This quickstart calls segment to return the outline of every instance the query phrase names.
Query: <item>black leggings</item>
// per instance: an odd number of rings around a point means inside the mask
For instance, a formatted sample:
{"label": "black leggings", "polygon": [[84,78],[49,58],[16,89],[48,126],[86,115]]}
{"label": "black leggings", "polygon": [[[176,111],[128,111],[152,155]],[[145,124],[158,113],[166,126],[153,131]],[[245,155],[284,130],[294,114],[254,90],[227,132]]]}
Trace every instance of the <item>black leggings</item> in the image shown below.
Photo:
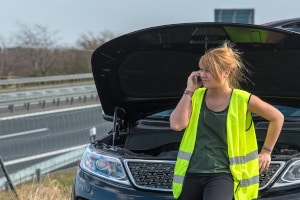
{"label": "black leggings", "polygon": [[214,174],[187,174],[187,175],[184,182],[182,192],[179,198],[179,200],[232,200],[233,198],[233,180],[231,174],[223,173],[218,173]]}

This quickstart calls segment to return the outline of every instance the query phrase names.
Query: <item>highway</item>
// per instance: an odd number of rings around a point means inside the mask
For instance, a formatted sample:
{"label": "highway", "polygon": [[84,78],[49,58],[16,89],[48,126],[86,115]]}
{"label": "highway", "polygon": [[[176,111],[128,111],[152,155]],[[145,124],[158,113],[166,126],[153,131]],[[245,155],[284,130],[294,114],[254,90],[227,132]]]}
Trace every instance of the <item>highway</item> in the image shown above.
{"label": "highway", "polygon": [[7,168],[10,173],[19,170],[40,160],[47,159],[63,152],[90,143],[89,132],[92,127],[96,127],[97,138],[100,138],[112,128],[112,123],[104,121],[101,114],[102,110],[100,104],[94,104],[92,105],[86,105],[79,107],[74,107],[28,114],[0,118],[0,154]]}
{"label": "highway", "polygon": [[56,76],[36,78],[20,78],[16,79],[0,80],[0,156],[6,169],[0,169],[0,186],[2,189],[7,180],[4,176],[7,172],[16,184],[28,180],[32,179],[38,168],[43,174],[64,167],[77,165],[84,149],[90,141],[90,130],[95,129],[97,134],[95,138],[100,138],[112,128],[112,123],[104,121],[102,117],[102,110],[96,90],[95,85],[91,84],[92,74],[78,74],[80,75]]}

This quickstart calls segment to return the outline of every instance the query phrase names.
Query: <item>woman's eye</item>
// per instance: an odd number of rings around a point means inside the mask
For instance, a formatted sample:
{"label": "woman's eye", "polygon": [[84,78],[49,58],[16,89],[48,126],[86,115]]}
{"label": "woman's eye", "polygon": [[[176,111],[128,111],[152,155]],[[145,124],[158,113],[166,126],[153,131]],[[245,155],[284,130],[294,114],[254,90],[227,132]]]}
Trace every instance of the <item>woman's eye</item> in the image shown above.
{"label": "woman's eye", "polygon": [[206,73],[210,73],[210,71],[205,69],[200,69],[200,72]]}

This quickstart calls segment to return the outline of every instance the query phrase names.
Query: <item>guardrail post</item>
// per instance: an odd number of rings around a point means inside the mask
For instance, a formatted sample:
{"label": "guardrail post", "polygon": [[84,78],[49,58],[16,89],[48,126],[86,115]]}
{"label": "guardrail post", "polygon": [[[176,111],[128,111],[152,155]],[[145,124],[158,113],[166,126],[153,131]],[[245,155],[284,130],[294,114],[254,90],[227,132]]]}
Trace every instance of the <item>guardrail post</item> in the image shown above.
{"label": "guardrail post", "polygon": [[28,101],[26,104],[26,109],[29,110],[30,104]]}
{"label": "guardrail post", "polygon": [[41,181],[41,170],[39,167],[37,170],[36,168],[36,172],[37,182],[40,183]]}
{"label": "guardrail post", "polygon": [[14,106],[15,105],[11,104],[8,106],[9,111],[12,112],[13,112]]}

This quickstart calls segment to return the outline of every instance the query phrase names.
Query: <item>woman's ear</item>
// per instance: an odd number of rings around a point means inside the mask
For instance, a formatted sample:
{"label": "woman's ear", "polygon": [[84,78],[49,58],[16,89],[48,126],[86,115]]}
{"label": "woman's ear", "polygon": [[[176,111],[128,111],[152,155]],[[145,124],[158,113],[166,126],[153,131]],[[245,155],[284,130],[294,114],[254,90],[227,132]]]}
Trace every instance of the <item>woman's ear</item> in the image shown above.
{"label": "woman's ear", "polygon": [[224,78],[228,78],[230,74],[230,70],[226,70],[224,73]]}

